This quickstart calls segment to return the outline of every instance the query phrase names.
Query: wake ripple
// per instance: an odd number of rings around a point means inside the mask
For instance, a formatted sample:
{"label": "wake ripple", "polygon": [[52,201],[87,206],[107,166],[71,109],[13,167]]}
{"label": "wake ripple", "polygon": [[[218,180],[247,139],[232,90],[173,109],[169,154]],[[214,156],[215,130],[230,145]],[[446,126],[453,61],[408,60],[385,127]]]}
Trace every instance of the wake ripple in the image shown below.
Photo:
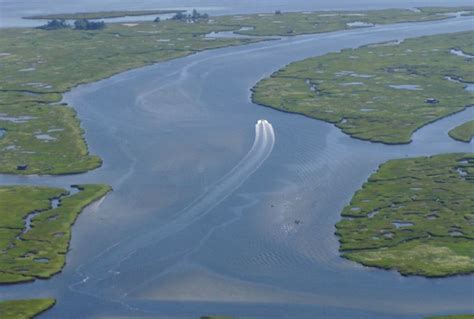
{"label": "wake ripple", "polygon": [[[76,271],[83,279],[69,287],[73,290],[100,296],[101,292],[97,290],[99,282],[103,280],[111,280],[115,277],[120,275],[120,265],[126,261],[139,256],[147,255],[147,250],[152,249],[161,241],[171,236],[179,233],[209,213],[236,190],[262,165],[272,152],[275,141],[275,134],[272,126],[267,120],[259,120],[255,126],[255,140],[250,150],[240,162],[206,191],[180,212],[176,214],[176,218],[165,224],[160,225],[160,227],[148,229],[133,237],[129,237],[113,245],[94,258],[90,263],[79,266]],[[197,243],[200,238],[196,238]],[[153,255],[152,251],[148,252]]]}

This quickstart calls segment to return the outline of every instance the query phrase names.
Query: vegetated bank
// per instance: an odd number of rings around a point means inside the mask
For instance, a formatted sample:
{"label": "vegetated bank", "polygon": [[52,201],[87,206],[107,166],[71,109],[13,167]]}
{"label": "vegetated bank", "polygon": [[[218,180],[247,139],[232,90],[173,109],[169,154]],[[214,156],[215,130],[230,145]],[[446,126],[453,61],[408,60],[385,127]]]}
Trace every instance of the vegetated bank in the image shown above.
{"label": "vegetated bank", "polygon": [[425,157],[391,160],[382,165],[355,194],[350,203],[342,212],[343,219],[336,225],[336,233],[340,238],[340,251],[344,257],[364,265],[396,270],[405,275],[419,275],[429,277],[439,277],[474,273],[474,154],[468,154],[447,154]]}
{"label": "vegetated bank", "polygon": [[54,306],[56,300],[52,299],[31,299],[29,300],[20,300],[4,301],[0,301],[0,318],[5,319],[30,319],[40,314]]}
{"label": "vegetated bank", "polygon": [[257,41],[259,39],[223,39],[209,40],[204,36],[211,31],[229,30],[229,27],[215,26],[202,22],[189,23],[178,21],[169,21],[160,23],[126,24],[111,24],[100,30],[78,30],[70,28],[62,28],[53,30],[31,29],[0,29],[0,63],[2,67],[2,76],[0,80],[0,128],[5,129],[5,134],[0,140],[0,172],[15,174],[64,174],[84,172],[100,166],[101,162],[99,158],[88,153],[82,130],[73,110],[66,105],[57,104],[62,98],[62,94],[78,84],[93,82],[127,70],[158,62],[191,54],[202,50]]}
{"label": "vegetated bank", "polygon": [[68,191],[58,188],[27,186],[0,186],[0,254],[0,284],[8,284],[29,281],[39,278],[48,278],[61,271],[64,265],[71,235],[71,228],[80,212],[87,206],[106,195],[111,189],[106,185],[79,185],[74,187],[80,192],[70,195]]}
{"label": "vegetated bank", "polygon": [[345,133],[360,139],[390,144],[409,143],[413,132],[423,126],[446,116],[460,111],[473,104],[472,92],[466,91],[464,82],[474,82],[474,59],[465,57],[474,45],[474,32],[463,32],[454,34],[429,36],[412,39],[401,42],[390,42],[328,54],[293,63],[255,85],[253,98],[254,102],[284,111],[298,113],[314,118],[333,123]]}
{"label": "vegetated bank", "polygon": [[236,32],[240,34],[256,36],[272,36],[276,35],[283,36],[329,32],[340,30],[370,27],[376,25],[381,25],[399,23],[428,21],[448,19],[455,13],[466,16],[474,14],[474,6],[467,6],[465,7],[422,7],[417,10],[401,9],[368,10],[350,11],[319,11],[297,12],[286,12],[276,11],[273,15],[272,13],[218,17],[215,22],[231,26],[244,26],[247,27]]}
{"label": "vegetated bank", "polygon": [[103,19],[125,17],[155,15],[171,14],[180,12],[184,12],[187,10],[134,10],[132,11],[111,11],[89,12],[67,13],[52,14],[36,15],[23,17],[23,19],[48,20],[52,20],[56,19],[61,20],[67,20],[90,19]]}
{"label": "vegetated bank", "polygon": [[474,136],[474,119],[454,128],[448,132],[449,136],[454,139],[459,141],[468,143],[471,142],[471,141]]}

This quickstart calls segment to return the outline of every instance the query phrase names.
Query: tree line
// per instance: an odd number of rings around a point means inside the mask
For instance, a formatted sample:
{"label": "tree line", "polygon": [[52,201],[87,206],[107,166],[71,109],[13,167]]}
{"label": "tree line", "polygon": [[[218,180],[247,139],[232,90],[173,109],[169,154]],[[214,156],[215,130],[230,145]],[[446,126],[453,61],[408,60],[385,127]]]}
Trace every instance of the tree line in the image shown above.
{"label": "tree line", "polygon": [[171,19],[172,20],[182,21],[191,22],[195,22],[199,20],[205,20],[209,18],[209,15],[206,13],[200,13],[195,9],[194,8],[191,14],[186,14],[182,12],[179,12],[174,15]]}
{"label": "tree line", "polygon": [[102,29],[106,26],[104,21],[90,21],[87,19],[79,19],[74,21],[73,26],[69,24],[63,19],[54,19],[49,21],[45,25],[38,27],[39,29],[48,30],[68,29],[72,27],[77,30],[97,30]]}
{"label": "tree line", "polygon": [[[54,19],[49,21],[44,25],[38,27],[38,29],[49,30],[67,29],[72,28],[78,30],[99,30],[105,28],[106,25],[104,21],[90,21],[87,19],[79,19],[74,21],[72,26],[63,19]],[[194,8],[190,14],[186,14],[182,12],[177,13],[170,19],[172,20],[190,22],[195,22],[201,20],[205,20],[209,18],[209,15],[206,13],[200,13]],[[160,22],[160,18],[158,17],[153,21],[156,23]]]}

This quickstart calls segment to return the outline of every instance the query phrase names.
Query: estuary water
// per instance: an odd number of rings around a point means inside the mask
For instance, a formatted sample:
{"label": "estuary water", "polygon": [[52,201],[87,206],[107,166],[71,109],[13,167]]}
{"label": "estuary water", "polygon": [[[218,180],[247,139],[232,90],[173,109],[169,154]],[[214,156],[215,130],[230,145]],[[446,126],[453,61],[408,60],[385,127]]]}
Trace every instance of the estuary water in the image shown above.
{"label": "estuary water", "polygon": [[76,183],[104,182],[113,186],[114,192],[83,211],[74,228],[65,271],[49,280],[0,288],[1,298],[57,297],[58,304],[39,318],[195,318],[208,314],[224,314],[242,318],[416,318],[441,313],[473,312],[474,282],[472,276],[433,279],[400,276],[397,272],[367,268],[340,258],[334,226],[353,194],[379,165],[389,159],[453,152],[470,152],[474,145],[454,141],[447,136],[449,129],[474,117],[472,108],[424,127],[415,133],[411,144],[391,146],[352,139],[331,124],[297,115],[284,113],[251,103],[251,89],[258,81],[292,61],[371,43],[393,41],[424,35],[472,30],[472,18],[463,17],[436,22],[391,25],[321,34],[300,36],[237,47],[213,50],[131,71],[94,83],[80,86],[65,95],[65,101],[75,107],[82,122],[91,152],[104,158],[103,168],[77,176],[42,177],[0,176],[1,184],[40,184],[66,187]]}

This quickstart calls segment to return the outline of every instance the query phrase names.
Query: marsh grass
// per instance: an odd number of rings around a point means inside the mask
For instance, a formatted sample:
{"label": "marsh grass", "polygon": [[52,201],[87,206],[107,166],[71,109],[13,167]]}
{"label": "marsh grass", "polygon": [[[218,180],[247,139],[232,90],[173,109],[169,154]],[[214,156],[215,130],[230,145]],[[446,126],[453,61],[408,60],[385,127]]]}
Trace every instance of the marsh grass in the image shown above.
{"label": "marsh grass", "polygon": [[[61,270],[64,265],[71,234],[71,228],[80,212],[88,205],[104,196],[111,188],[106,185],[79,185],[80,192],[70,196],[66,190],[57,188],[29,186],[0,186],[0,193],[0,244],[0,284],[30,281],[36,278],[48,278]],[[25,228],[25,218],[33,212],[39,213],[32,218],[30,230]],[[55,198],[59,198],[61,204],[56,208],[52,207],[51,200]]]}
{"label": "marsh grass", "polygon": [[[404,275],[420,275],[430,277],[436,277],[470,273],[474,272],[474,194],[474,154],[447,154],[438,156],[392,160],[382,165],[356,193],[347,207],[342,212],[343,219],[336,225],[337,234],[340,238],[340,249],[344,257],[365,265],[397,270]],[[402,222],[409,226],[397,227],[394,222]]]}
{"label": "marsh grass", "polygon": [[31,299],[27,300],[20,300],[0,301],[0,318],[5,319],[30,319],[36,316],[54,306],[56,300],[52,299]]}
{"label": "marsh grass", "polygon": [[[464,83],[449,81],[445,78],[449,76],[467,82],[474,82],[474,61],[451,54],[451,48],[466,50],[474,45],[474,31],[454,34],[430,36],[407,40],[401,43],[388,43],[341,51],[293,63],[275,73],[270,77],[259,82],[255,88],[253,98],[254,102],[284,111],[298,113],[314,118],[333,123],[344,132],[356,138],[389,144],[410,143],[413,132],[425,125],[446,116],[460,111],[474,103],[472,93],[465,90]],[[428,99],[435,99],[436,103],[428,103]]]}
{"label": "marsh grass", "polygon": [[241,16],[228,16],[216,18],[216,23],[237,27],[247,26],[252,28],[236,31],[240,34],[258,36],[271,36],[276,35],[283,36],[287,36],[328,32],[353,28],[354,23],[361,23],[366,26],[410,22],[417,22],[447,19],[450,17],[442,13],[460,12],[464,11],[466,15],[474,13],[474,7],[468,6],[466,7],[440,8],[425,7],[418,12],[406,9],[392,9],[360,11],[325,11],[303,12],[283,12],[280,14],[256,14]]}
{"label": "marsh grass", "polygon": [[463,142],[469,143],[472,139],[474,136],[474,120],[465,123],[454,128],[448,132],[449,136],[456,140]]}
{"label": "marsh grass", "polygon": [[130,16],[137,16],[156,15],[169,14],[181,12],[185,12],[187,10],[137,10],[133,11],[113,11],[91,12],[65,13],[55,14],[51,14],[28,16],[22,18],[26,19],[49,20],[57,19],[66,20],[91,19],[99,19],[116,18]]}

